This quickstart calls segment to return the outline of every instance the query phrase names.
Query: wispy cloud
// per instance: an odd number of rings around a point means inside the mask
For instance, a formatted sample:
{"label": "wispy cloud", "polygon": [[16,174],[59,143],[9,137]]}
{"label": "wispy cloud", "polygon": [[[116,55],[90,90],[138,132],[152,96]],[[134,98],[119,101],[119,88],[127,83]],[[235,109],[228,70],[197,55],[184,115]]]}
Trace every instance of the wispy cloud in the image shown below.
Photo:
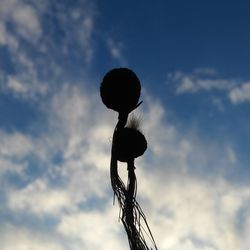
{"label": "wispy cloud", "polygon": [[19,44],[16,38],[11,34],[7,32],[5,24],[3,21],[0,21],[0,45],[3,46],[7,46],[12,50],[16,50],[18,48]]}
{"label": "wispy cloud", "polygon": [[216,90],[225,91],[232,88],[232,87],[236,85],[237,82],[235,80],[231,80],[219,78],[218,79],[216,71],[212,69],[204,68],[206,69],[196,69],[193,74],[186,74],[182,72],[179,71],[173,74],[169,75],[168,79],[178,83],[176,90],[177,95],[178,94],[189,93],[195,93],[201,91],[209,91]]}
{"label": "wispy cloud", "polygon": [[[39,3],[35,1],[18,1],[14,0],[10,1],[3,0],[1,3],[0,18],[0,46],[6,49],[6,56],[9,62],[8,67],[3,67],[0,72],[2,77],[1,86],[1,90],[9,93],[13,93],[15,97],[26,99],[37,99],[42,96],[46,96],[54,85],[59,84],[64,78],[68,78],[71,73],[72,66],[69,61],[73,59],[78,62],[74,67],[80,69],[75,71],[82,75],[81,67],[92,64],[94,50],[93,35],[95,27],[94,21],[95,17],[95,9],[93,4],[89,1],[81,1],[77,7],[65,4],[46,1]],[[46,26],[46,32],[43,30]],[[71,67],[68,71],[68,67]]]}
{"label": "wispy cloud", "polygon": [[48,91],[48,85],[46,84],[37,82],[36,80],[31,78],[30,80],[29,78],[23,79],[19,79],[15,77],[11,76],[10,75],[7,79],[6,85],[5,87],[5,91],[9,91],[18,96],[20,96],[24,98],[33,99],[37,97],[37,96],[41,96],[45,95]]}
{"label": "wispy cloud", "polygon": [[122,52],[122,44],[120,43],[116,43],[112,38],[108,38],[110,39],[107,39],[107,46],[110,53],[113,58],[118,61],[121,65],[122,66],[126,66],[127,64],[126,60]]}
{"label": "wispy cloud", "polygon": [[[170,73],[168,76],[168,81],[176,83],[176,94],[180,95],[181,94],[193,94],[201,92],[201,91],[206,92],[218,91],[226,96],[231,103],[235,105],[250,101],[250,86],[249,82],[245,82],[240,80],[221,78],[218,77],[218,73],[213,69],[205,68],[204,69],[200,68],[195,70],[192,74],[188,74],[178,71],[173,74]],[[224,108],[222,101],[219,97],[213,96],[212,100],[215,105],[223,112]]]}
{"label": "wispy cloud", "polygon": [[18,34],[19,34],[23,37],[29,41],[35,41],[39,39],[41,37],[42,33],[42,28],[38,17],[36,12],[34,8],[33,8],[29,5],[18,5],[14,7],[13,12],[11,14],[17,30]]}
{"label": "wispy cloud", "polygon": [[[12,24],[15,29],[14,31],[23,38],[32,43],[37,41],[41,36],[43,31],[41,25],[38,14],[33,6],[25,3],[24,1],[19,1],[15,0],[9,1],[3,0],[1,3],[1,19],[2,25],[8,22]],[[6,37],[10,37],[13,33],[9,31],[5,30]]]}
{"label": "wispy cloud", "polygon": [[250,101],[250,83],[248,82],[246,83],[244,83],[237,87],[231,89],[228,95],[230,100],[233,104],[239,104],[241,103]]}

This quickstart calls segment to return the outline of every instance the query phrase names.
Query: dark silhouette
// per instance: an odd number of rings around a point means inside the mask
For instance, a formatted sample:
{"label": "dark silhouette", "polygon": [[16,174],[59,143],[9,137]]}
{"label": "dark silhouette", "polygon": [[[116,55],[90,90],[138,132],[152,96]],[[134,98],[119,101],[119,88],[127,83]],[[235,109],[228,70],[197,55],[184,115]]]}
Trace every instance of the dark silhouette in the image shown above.
{"label": "dark silhouette", "polygon": [[[100,92],[103,103],[109,108],[118,112],[118,122],[115,128],[113,135],[110,170],[111,180],[111,184],[121,209],[120,218],[123,224],[127,234],[130,247],[131,250],[150,250],[157,249],[155,242],[143,212],[140,206],[136,200],[136,196],[137,184],[136,180],[134,160],[145,152],[147,146],[147,142],[145,137],[138,128],[138,123],[136,120],[132,121],[126,126],[129,113],[138,107],[143,102],[139,102],[141,87],[140,82],[134,72],[126,68],[118,68],[110,71],[105,75],[101,84]],[[127,188],[119,176],[118,171],[118,161],[127,162],[128,178]],[[144,234],[148,236],[151,241],[152,248],[148,247]]]}

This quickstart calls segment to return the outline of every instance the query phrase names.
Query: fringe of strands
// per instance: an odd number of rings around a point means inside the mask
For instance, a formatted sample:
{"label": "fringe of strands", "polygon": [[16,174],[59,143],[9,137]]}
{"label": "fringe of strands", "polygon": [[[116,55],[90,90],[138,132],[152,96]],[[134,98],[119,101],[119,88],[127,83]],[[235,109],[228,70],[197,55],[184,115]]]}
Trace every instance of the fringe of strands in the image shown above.
{"label": "fringe of strands", "polygon": [[[157,249],[154,239],[147,222],[146,217],[143,212],[140,206],[136,200],[136,195],[137,187],[136,176],[134,170],[134,161],[128,162],[128,183],[126,188],[118,173],[118,165],[117,160],[113,151],[113,147],[116,134],[119,128],[124,127],[121,125],[126,123],[122,122],[119,120],[114,132],[113,139],[111,158],[110,172],[111,178],[111,182],[114,193],[114,198],[117,197],[120,208],[120,213],[119,217],[123,224],[127,234],[130,247],[131,250],[150,250]],[[154,247],[148,248],[144,235],[144,234],[149,238],[153,246]]]}

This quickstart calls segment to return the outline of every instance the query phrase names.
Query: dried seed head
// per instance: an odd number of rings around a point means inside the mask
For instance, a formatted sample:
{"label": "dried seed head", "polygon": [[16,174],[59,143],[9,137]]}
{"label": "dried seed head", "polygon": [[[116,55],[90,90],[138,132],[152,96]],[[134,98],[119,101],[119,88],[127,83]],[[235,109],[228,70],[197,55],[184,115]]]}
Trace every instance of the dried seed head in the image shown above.
{"label": "dried seed head", "polygon": [[141,125],[142,119],[139,115],[135,115],[133,112],[129,117],[127,124],[127,126],[126,127],[141,131]]}
{"label": "dried seed head", "polygon": [[135,108],[138,103],[140,95],[141,87],[140,82],[135,73],[131,70],[127,68],[115,68],[108,72],[104,77],[100,87],[100,93],[103,103],[109,108],[114,110],[118,112],[126,112],[128,113]]}
{"label": "dried seed head", "polygon": [[114,141],[114,152],[118,160],[122,162],[127,162],[142,155],[145,151],[147,147],[147,142],[145,136],[139,131],[135,129],[131,128],[125,127],[118,132]]}

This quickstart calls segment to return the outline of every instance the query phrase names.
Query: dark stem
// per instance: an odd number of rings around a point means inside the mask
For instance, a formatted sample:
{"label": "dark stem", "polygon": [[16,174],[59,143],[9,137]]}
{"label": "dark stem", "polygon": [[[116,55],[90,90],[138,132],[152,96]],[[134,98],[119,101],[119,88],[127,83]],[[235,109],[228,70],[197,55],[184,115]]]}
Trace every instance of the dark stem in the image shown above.
{"label": "dark stem", "polygon": [[128,182],[127,186],[126,203],[126,208],[125,206],[126,214],[126,223],[131,225],[134,224],[134,216],[133,214],[134,200],[136,196],[136,188],[135,190],[136,184],[136,176],[134,170],[135,169],[134,164],[134,159],[127,163],[128,167]]}
{"label": "dark stem", "polygon": [[[128,182],[126,188],[118,173],[118,165],[117,160],[114,148],[117,132],[118,134],[119,130],[124,128],[127,122],[128,114],[126,113],[119,113],[119,120],[114,131],[111,155],[110,173],[111,177],[111,183],[114,193],[118,200],[120,206],[121,212],[120,218],[123,224],[127,234],[130,247],[131,250],[150,250],[157,249],[154,239],[147,223],[146,218],[141,208],[136,200],[136,183],[137,185],[135,172],[134,159],[132,159],[127,162],[128,174]],[[148,247],[144,237],[143,230],[150,239],[153,245],[153,249]],[[140,224],[143,222],[144,227]]]}

